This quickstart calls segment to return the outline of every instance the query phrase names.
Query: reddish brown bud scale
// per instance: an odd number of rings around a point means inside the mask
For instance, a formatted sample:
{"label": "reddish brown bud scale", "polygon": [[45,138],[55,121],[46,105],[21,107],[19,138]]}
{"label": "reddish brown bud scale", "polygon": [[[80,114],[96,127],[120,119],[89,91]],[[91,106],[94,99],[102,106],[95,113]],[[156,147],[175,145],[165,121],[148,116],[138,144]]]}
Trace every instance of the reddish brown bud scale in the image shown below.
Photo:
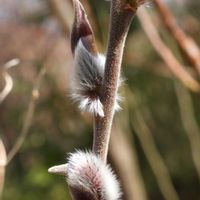
{"label": "reddish brown bud scale", "polygon": [[96,46],[93,32],[91,26],[89,22],[85,11],[79,0],[73,0],[75,14],[74,21],[71,34],[71,48],[73,55],[75,52],[75,50],[78,44],[79,40],[81,40],[84,46],[91,54],[96,55],[97,55],[97,50]]}

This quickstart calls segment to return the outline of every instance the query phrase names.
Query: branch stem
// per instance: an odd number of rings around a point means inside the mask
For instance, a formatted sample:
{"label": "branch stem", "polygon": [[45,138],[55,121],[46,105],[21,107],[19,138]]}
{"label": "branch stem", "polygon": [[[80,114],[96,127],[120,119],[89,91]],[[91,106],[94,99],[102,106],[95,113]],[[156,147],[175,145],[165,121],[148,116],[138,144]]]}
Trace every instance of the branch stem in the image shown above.
{"label": "branch stem", "polygon": [[93,151],[103,159],[106,162],[111,131],[111,129],[114,113],[114,106],[116,99],[121,67],[123,53],[124,51],[124,46],[128,30],[133,17],[136,12],[137,8],[135,9],[129,4],[125,1],[119,0],[113,0],[111,4],[111,17],[110,15],[111,20],[110,24],[108,45],[107,52],[107,58],[105,66],[105,73],[103,86],[102,91],[102,100],[104,108],[104,112],[105,116],[103,117],[96,116],[94,126],[94,136]]}

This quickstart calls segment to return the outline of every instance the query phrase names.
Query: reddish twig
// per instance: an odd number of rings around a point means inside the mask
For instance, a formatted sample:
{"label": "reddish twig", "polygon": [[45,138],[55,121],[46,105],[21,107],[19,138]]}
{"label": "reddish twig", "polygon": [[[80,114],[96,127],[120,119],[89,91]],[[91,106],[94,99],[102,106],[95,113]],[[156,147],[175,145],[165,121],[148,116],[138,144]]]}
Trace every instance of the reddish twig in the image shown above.
{"label": "reddish twig", "polygon": [[193,91],[198,92],[200,91],[200,86],[198,82],[185,70],[181,64],[172,53],[171,51],[165,44],[160,37],[158,32],[151,19],[149,15],[145,9],[141,9],[138,13],[138,17],[145,32],[151,43],[157,52],[161,57],[167,65],[171,71],[179,80],[183,82],[185,86],[186,86]]}
{"label": "reddish twig", "polygon": [[192,64],[194,64],[194,65],[200,74],[200,49],[193,39],[184,32],[178,25],[174,17],[168,8],[163,1],[159,0],[155,0],[155,3],[158,9],[160,15],[165,25],[171,33],[173,37],[174,37],[180,47]]}

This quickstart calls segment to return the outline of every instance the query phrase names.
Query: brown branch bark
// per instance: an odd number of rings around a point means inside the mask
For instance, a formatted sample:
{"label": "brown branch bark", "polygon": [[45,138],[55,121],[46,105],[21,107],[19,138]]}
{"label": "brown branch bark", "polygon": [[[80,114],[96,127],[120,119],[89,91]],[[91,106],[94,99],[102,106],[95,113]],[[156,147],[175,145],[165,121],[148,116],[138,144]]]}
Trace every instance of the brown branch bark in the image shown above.
{"label": "brown branch bark", "polygon": [[199,73],[200,73],[200,49],[193,39],[184,32],[179,26],[176,21],[176,20],[171,12],[164,2],[160,0],[154,0],[156,6],[164,24],[168,29],[177,42],[179,46],[185,54],[192,64],[194,64],[194,65]]}
{"label": "brown branch bark", "polygon": [[119,78],[120,74],[122,58],[124,50],[124,46],[128,30],[133,17],[136,12],[136,8],[132,7],[126,0],[113,0],[111,3],[111,13],[110,17],[111,19],[109,31],[109,36],[107,52],[107,58],[105,68],[105,74],[102,92],[102,101],[103,103],[105,116],[103,118],[99,117],[95,117],[94,134],[93,151],[99,155],[100,155],[103,160],[106,161],[107,155],[110,136],[111,129],[114,113],[114,106],[116,98]]}
{"label": "brown branch bark", "polygon": [[168,67],[175,76],[186,86],[190,89],[195,92],[199,92],[200,90],[200,86],[198,82],[185,70],[181,64],[172,53],[170,49],[166,46],[160,37],[158,32],[151,19],[149,15],[145,9],[140,9],[138,12],[138,17],[145,32],[151,43],[157,52],[161,57],[167,65]]}

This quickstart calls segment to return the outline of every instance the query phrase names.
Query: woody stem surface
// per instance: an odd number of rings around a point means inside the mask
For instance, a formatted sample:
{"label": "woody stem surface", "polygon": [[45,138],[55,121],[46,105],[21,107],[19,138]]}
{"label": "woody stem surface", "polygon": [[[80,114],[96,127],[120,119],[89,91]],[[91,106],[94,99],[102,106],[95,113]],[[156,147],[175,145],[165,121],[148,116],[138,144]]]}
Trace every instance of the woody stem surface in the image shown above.
{"label": "woody stem surface", "polygon": [[105,73],[102,91],[102,100],[104,108],[104,112],[105,116],[103,117],[95,116],[93,151],[103,159],[106,162],[111,131],[114,113],[114,105],[116,100],[118,84],[119,80],[122,60],[124,50],[124,46],[126,38],[132,19],[135,14],[137,9],[132,5],[126,1],[118,0],[113,0],[111,4],[111,8],[109,33],[109,37],[107,51],[107,57],[105,67]]}

